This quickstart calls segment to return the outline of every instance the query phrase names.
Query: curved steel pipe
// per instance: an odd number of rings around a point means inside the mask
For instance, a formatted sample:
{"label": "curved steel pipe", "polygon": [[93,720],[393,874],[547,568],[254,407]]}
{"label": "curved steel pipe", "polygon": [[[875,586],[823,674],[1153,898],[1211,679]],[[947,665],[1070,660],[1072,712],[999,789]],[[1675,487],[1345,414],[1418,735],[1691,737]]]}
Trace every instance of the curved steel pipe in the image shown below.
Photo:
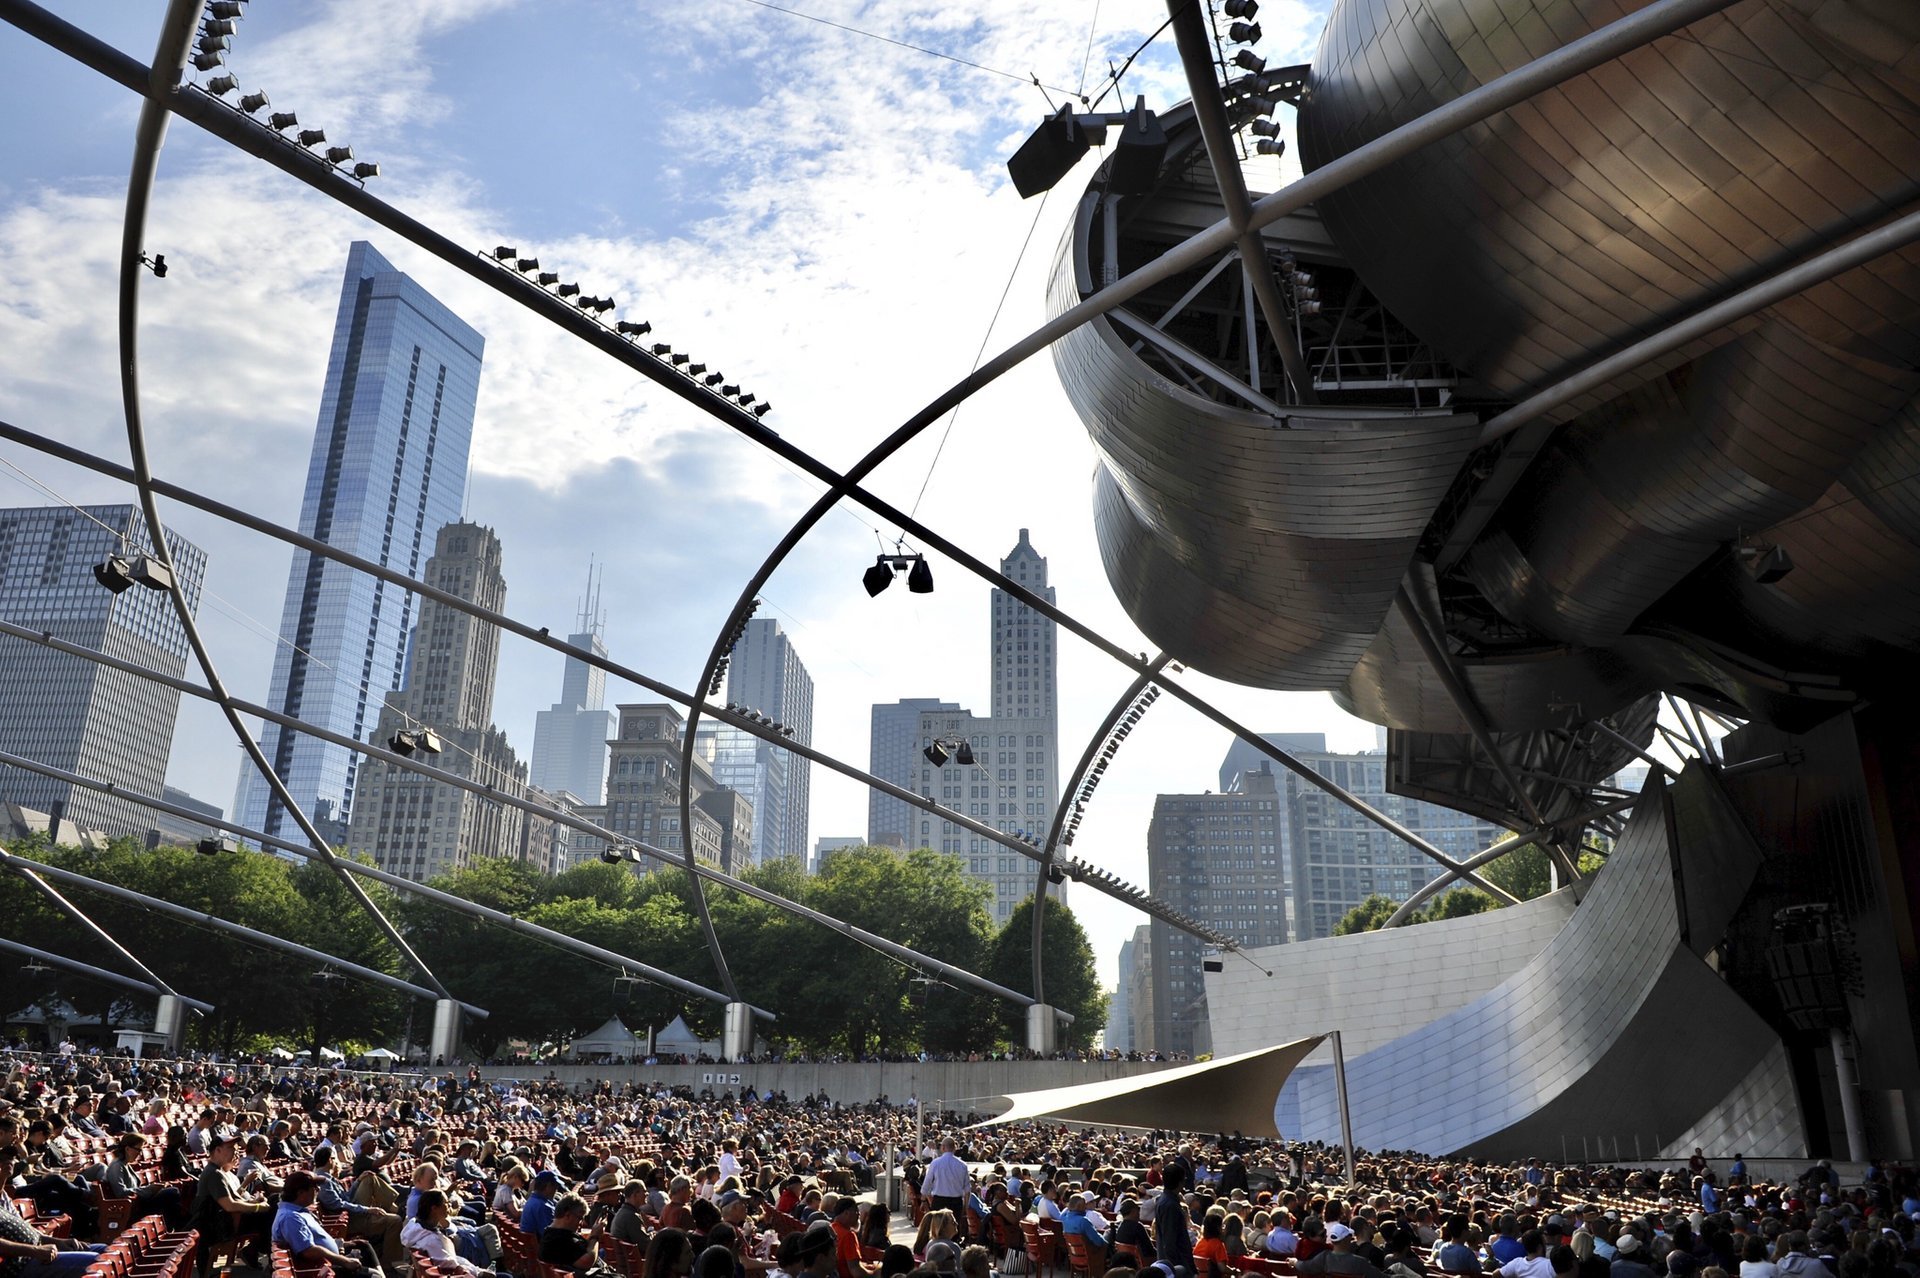
{"label": "curved steel pipe", "polygon": [[124,215],[118,297],[118,326],[121,389],[133,476],[154,556],[170,570],[169,596],[193,654],[232,731],[275,795],[363,911],[443,999],[453,997],[361,887],[342,871],[330,847],[276,774],[236,711],[198,628],[170,554],[154,494],[144,434],[138,375],[138,314],[140,287],[145,268],[144,231],[159,156],[170,117],[167,102],[177,94],[203,5],[199,0],[171,0],[166,13],[138,122]]}
{"label": "curved steel pipe", "polygon": [[1091,737],[1068,783],[1064,788],[1042,848],[1042,859],[1037,871],[1033,913],[1032,954],[1034,996],[1036,1002],[1045,1003],[1043,976],[1042,950],[1044,930],[1044,904],[1060,836],[1073,804],[1073,798],[1081,788],[1102,744],[1113,731],[1128,708],[1172,658],[1162,652],[1128,686]]}
{"label": "curved steel pipe", "polygon": [[[211,927],[249,941],[334,967],[369,982],[428,1000],[439,997],[433,990],[300,944],[211,914],[179,905],[1,850],[0,865],[18,872],[31,871],[132,904],[137,907]],[[481,1020],[488,1016],[488,1011],[473,1004],[461,1003],[464,1012]]]}
{"label": "curved steel pipe", "polygon": [[63,895],[36,872],[41,866],[28,868],[13,863],[9,856],[8,864],[60,910],[141,974],[162,993],[177,996],[177,992],[167,982],[129,951],[115,938]]}
{"label": "curved steel pipe", "polygon": [[17,953],[35,960],[58,966],[99,981],[147,993],[170,996],[178,999],[184,1005],[204,1014],[215,1011],[215,1005],[178,994],[164,988],[0,936],[0,949]]}
{"label": "curved steel pipe", "polygon": [[[638,972],[655,983],[719,1003],[731,1002],[726,995],[598,946],[376,868],[351,861],[341,861],[348,872],[498,924],[557,948],[567,949],[623,972]],[[306,844],[270,835],[222,818],[213,817],[109,782],[104,782],[1,750],[0,763],[128,800],[139,805],[225,831],[265,847],[277,848],[308,860],[320,859]],[[772,1013],[752,1007],[754,1014],[765,1019],[775,1019]]]}

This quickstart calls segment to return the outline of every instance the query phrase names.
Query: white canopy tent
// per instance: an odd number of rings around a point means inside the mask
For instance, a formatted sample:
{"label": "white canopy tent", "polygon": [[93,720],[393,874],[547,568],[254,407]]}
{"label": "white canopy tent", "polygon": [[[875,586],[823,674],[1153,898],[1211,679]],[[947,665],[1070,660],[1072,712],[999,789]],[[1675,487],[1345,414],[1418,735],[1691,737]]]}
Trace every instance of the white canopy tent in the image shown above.
{"label": "white canopy tent", "polygon": [[1293,1070],[1324,1041],[1332,1040],[1349,1180],[1352,1175],[1351,1130],[1338,1031],[1190,1065],[1106,1081],[1007,1095],[1011,1108],[975,1127],[1043,1119],[1060,1122],[1115,1127],[1152,1128],[1281,1136],[1273,1115],[1278,1094]]}
{"label": "white canopy tent", "polygon": [[718,1057],[720,1046],[718,1040],[703,1040],[697,1037],[686,1023],[683,1016],[677,1016],[655,1035],[654,1051],[661,1055],[682,1055],[692,1058],[704,1053],[711,1057]]}
{"label": "white canopy tent", "polygon": [[641,1043],[632,1030],[623,1023],[619,1016],[615,1015],[593,1032],[573,1039],[567,1054],[574,1059],[584,1059],[598,1056],[615,1057],[636,1057]]}

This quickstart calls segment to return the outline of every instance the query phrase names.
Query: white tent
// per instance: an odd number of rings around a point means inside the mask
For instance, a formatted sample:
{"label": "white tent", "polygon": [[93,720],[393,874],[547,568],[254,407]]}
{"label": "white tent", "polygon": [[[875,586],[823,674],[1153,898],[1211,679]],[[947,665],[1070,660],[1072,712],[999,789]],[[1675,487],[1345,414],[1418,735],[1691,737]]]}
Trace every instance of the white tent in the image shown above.
{"label": "white tent", "polygon": [[686,1023],[683,1016],[677,1016],[668,1025],[656,1034],[654,1051],[661,1055],[681,1055],[691,1057],[704,1053],[715,1058],[719,1057],[720,1043],[716,1040],[702,1040],[695,1036]]}
{"label": "white tent", "polygon": [[365,1059],[392,1060],[399,1059],[398,1054],[389,1049],[382,1047],[377,1047],[362,1054]]}
{"label": "white tent", "polygon": [[977,1127],[1042,1118],[1101,1126],[1159,1128],[1212,1132],[1238,1131],[1250,1135],[1278,1135],[1273,1112],[1281,1088],[1295,1067],[1326,1038],[1318,1035],[1283,1044],[1182,1067],[1099,1082],[1008,1095],[1012,1108]]}
{"label": "white tent", "polygon": [[574,1039],[567,1054],[576,1060],[602,1056],[611,1057],[634,1057],[644,1045],[616,1014],[592,1033]]}

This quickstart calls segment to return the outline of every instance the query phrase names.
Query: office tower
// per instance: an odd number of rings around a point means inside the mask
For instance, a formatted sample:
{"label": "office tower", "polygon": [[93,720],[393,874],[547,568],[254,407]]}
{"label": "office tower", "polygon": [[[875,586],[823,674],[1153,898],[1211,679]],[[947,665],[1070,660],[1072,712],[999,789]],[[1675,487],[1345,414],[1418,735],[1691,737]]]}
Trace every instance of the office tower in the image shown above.
{"label": "office tower", "polygon": [[[527,795],[527,771],[491,718],[499,654],[498,628],[430,597],[423,601],[410,647],[403,688],[388,695],[369,740],[390,748],[399,734],[432,731],[443,747],[436,755],[414,738],[409,747],[424,762],[517,799]],[[369,760],[360,769],[359,797],[349,821],[348,848],[370,855],[381,869],[423,881],[487,857],[528,858],[538,871],[552,872],[552,836],[526,829],[526,812],[393,765]],[[429,586],[494,611],[504,610],[506,593],[501,544],[490,528],[460,521],[440,528],[423,579]]]}
{"label": "office tower", "polygon": [[[902,788],[918,790],[923,761],[920,755],[922,733],[921,714],[927,711],[960,711],[959,705],[932,698],[907,698],[894,703],[873,705],[871,715],[869,772]],[[922,813],[907,803],[876,789],[869,792],[869,812],[866,841],[872,845],[914,849],[924,844],[914,841]]]}
{"label": "office tower", "polygon": [[[137,584],[113,594],[95,578],[93,568],[112,556],[150,548],[144,521],[132,505],[0,509],[0,615],[18,625],[176,676],[184,674],[190,649],[169,594]],[[156,797],[162,793],[180,698],[177,690],[24,640],[0,636],[0,748],[22,757]],[[130,801],[16,769],[0,767],[0,800],[54,815],[107,835],[142,834],[154,826],[156,813]],[[205,565],[204,551],[169,530],[167,546],[190,607],[197,611]]]}
{"label": "office tower", "polygon": [[[1225,791],[1233,788],[1234,778],[1244,772],[1255,771],[1272,761],[1251,742],[1243,739],[1235,739],[1224,757],[1218,773],[1218,790]],[[1327,752],[1325,733],[1262,733],[1261,739],[1293,755],[1321,755]],[[1275,764],[1272,769],[1277,775],[1284,770]]]}
{"label": "office tower", "polygon": [[1154,1015],[1153,976],[1151,939],[1152,929],[1150,924],[1140,924],[1134,930],[1131,941],[1133,957],[1130,974],[1128,1032],[1131,1052],[1145,1053],[1157,1049],[1153,1036]]}
{"label": "office tower", "polygon": [[[814,688],[812,678],[777,621],[770,619],[751,619],[729,657],[725,700],[769,717],[791,731],[793,741],[811,745]],[[755,828],[753,862],[760,863],[786,856],[804,863],[807,855],[811,762],[771,742],[741,732],[752,742],[754,774],[750,779],[734,776],[718,776],[719,783],[743,790],[752,800]]]}
{"label": "office tower", "polygon": [[[149,810],[147,817],[148,827],[145,838],[154,845],[188,846],[196,844],[202,839],[223,834],[211,824],[156,810]],[[225,814],[219,806],[199,800],[189,793],[171,786],[164,786],[160,796],[165,802],[191,810],[212,821],[221,820]]]}
{"label": "office tower", "polygon": [[[679,852],[684,845],[680,811],[682,746],[685,732],[685,717],[677,707],[660,703],[620,704],[616,735],[610,745],[605,803],[581,809],[580,815],[610,831],[664,851]],[[714,779],[710,752],[697,746],[692,755],[692,774],[685,781],[691,787],[692,817],[691,845],[696,859],[719,869],[731,849],[750,843],[753,818],[750,799],[740,794],[737,801],[714,796],[723,788]],[[605,851],[602,841],[575,832],[572,855],[576,864]],[[658,863],[651,860],[642,863],[645,869]]]}
{"label": "office tower", "polygon": [[[1437,875],[1441,867],[1408,844],[1361,817],[1308,782],[1289,773],[1282,788],[1286,804],[1288,876],[1292,902],[1294,940],[1331,936],[1333,925],[1368,896],[1379,893],[1399,902]],[[1385,792],[1386,755],[1296,751],[1299,760],[1461,861],[1504,837],[1507,832],[1489,822],[1438,805]]]}
{"label": "office tower", "polygon": [[[607,743],[615,728],[614,714],[604,708],[605,671],[578,656],[566,656],[560,698],[548,709],[537,713],[529,782],[550,794],[569,793],[578,804],[597,805],[603,801],[606,777]],[[599,588],[590,569],[588,592],[582,602],[577,631],[567,637],[570,645],[604,658],[608,651],[604,642],[605,616],[600,610]]]}
{"label": "office tower", "polygon": [[1110,1000],[1108,1022],[1105,1031],[1105,1046],[1110,1050],[1128,1052],[1134,1050],[1132,1033],[1133,1025],[1132,991],[1136,961],[1136,942],[1130,937],[1121,946],[1118,955],[1116,983]]}
{"label": "office tower", "polygon": [[[1051,719],[977,717],[964,710],[921,712],[916,788],[924,795],[1002,832],[1042,842],[1049,828],[1059,792],[1059,780],[1054,768],[1054,725]],[[991,894],[989,911],[996,927],[1004,923],[1016,906],[1036,890],[1038,861],[1011,848],[918,809],[912,809],[913,830],[907,844],[960,855],[970,876],[987,883]],[[937,740],[949,757],[937,766],[925,753]],[[971,746],[973,763],[962,763],[957,748],[962,741]],[[1066,902],[1069,884],[1051,887],[1056,900]]]}
{"label": "office tower", "polygon": [[865,845],[868,841],[860,836],[822,836],[816,840],[809,872],[816,874],[822,871],[831,855],[843,849]]}
{"label": "office tower", "polygon": [[[993,718],[1057,720],[1057,678],[1056,623],[997,586],[991,593],[990,633],[992,681],[990,704]],[[1055,589],[1047,584],[1048,563],[1030,544],[1028,530],[1022,527],[1016,547],[1000,563],[1002,574],[1051,604],[1056,602]]]}
{"label": "office tower", "polygon": [[[350,247],[298,527],[315,539],[417,578],[437,529],[460,518],[483,348],[481,336],[363,241]],[[379,716],[383,696],[402,682],[407,637],[417,605],[411,593],[303,551],[294,552],[267,705],[342,735],[364,740]],[[343,834],[354,804],[356,756],[344,747],[267,723],[260,743],[275,772],[328,837]],[[236,820],[269,833],[298,838],[298,829],[250,766],[242,771],[235,802]]]}
{"label": "office tower", "polygon": [[[1263,769],[1238,773],[1234,788],[1224,793],[1158,795],[1148,833],[1148,888],[1159,900],[1249,947],[1281,944],[1287,940],[1287,916],[1280,871],[1280,795],[1273,772]],[[1154,1047],[1163,1052],[1190,1055],[1210,1051],[1202,964],[1210,952],[1200,939],[1155,919],[1151,936]]]}

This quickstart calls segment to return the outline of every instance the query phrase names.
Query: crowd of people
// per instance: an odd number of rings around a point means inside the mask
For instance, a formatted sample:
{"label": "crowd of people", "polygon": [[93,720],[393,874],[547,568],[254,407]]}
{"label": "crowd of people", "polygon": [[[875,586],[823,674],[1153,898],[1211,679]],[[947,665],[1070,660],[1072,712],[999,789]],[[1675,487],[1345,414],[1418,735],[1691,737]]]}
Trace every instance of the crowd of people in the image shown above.
{"label": "crowd of people", "polygon": [[[972,1128],[978,1113],[922,1113],[918,1106],[602,1083],[486,1082],[476,1070],[375,1075],[262,1064],[114,1059],[81,1053],[11,1061],[0,1091],[0,1278],[84,1274],[109,1226],[150,1214],[203,1234],[202,1261],[219,1246],[245,1264],[273,1248],[344,1275],[386,1275],[428,1265],[435,1278],[554,1277],[555,1268],[587,1278],[991,1278],[1072,1264],[1091,1278],[1223,1278],[1256,1273],[1398,1278],[1497,1273],[1502,1278],[1920,1278],[1920,1190],[1910,1169],[1874,1164],[1859,1183],[1845,1185],[1826,1162],[1789,1181],[1756,1180],[1740,1160],[1656,1169],[1497,1163],[1363,1152],[1349,1182],[1339,1150],[1224,1135],[1072,1128],[1039,1122]],[[900,1176],[911,1215],[903,1222],[873,1191],[879,1177]]]}

